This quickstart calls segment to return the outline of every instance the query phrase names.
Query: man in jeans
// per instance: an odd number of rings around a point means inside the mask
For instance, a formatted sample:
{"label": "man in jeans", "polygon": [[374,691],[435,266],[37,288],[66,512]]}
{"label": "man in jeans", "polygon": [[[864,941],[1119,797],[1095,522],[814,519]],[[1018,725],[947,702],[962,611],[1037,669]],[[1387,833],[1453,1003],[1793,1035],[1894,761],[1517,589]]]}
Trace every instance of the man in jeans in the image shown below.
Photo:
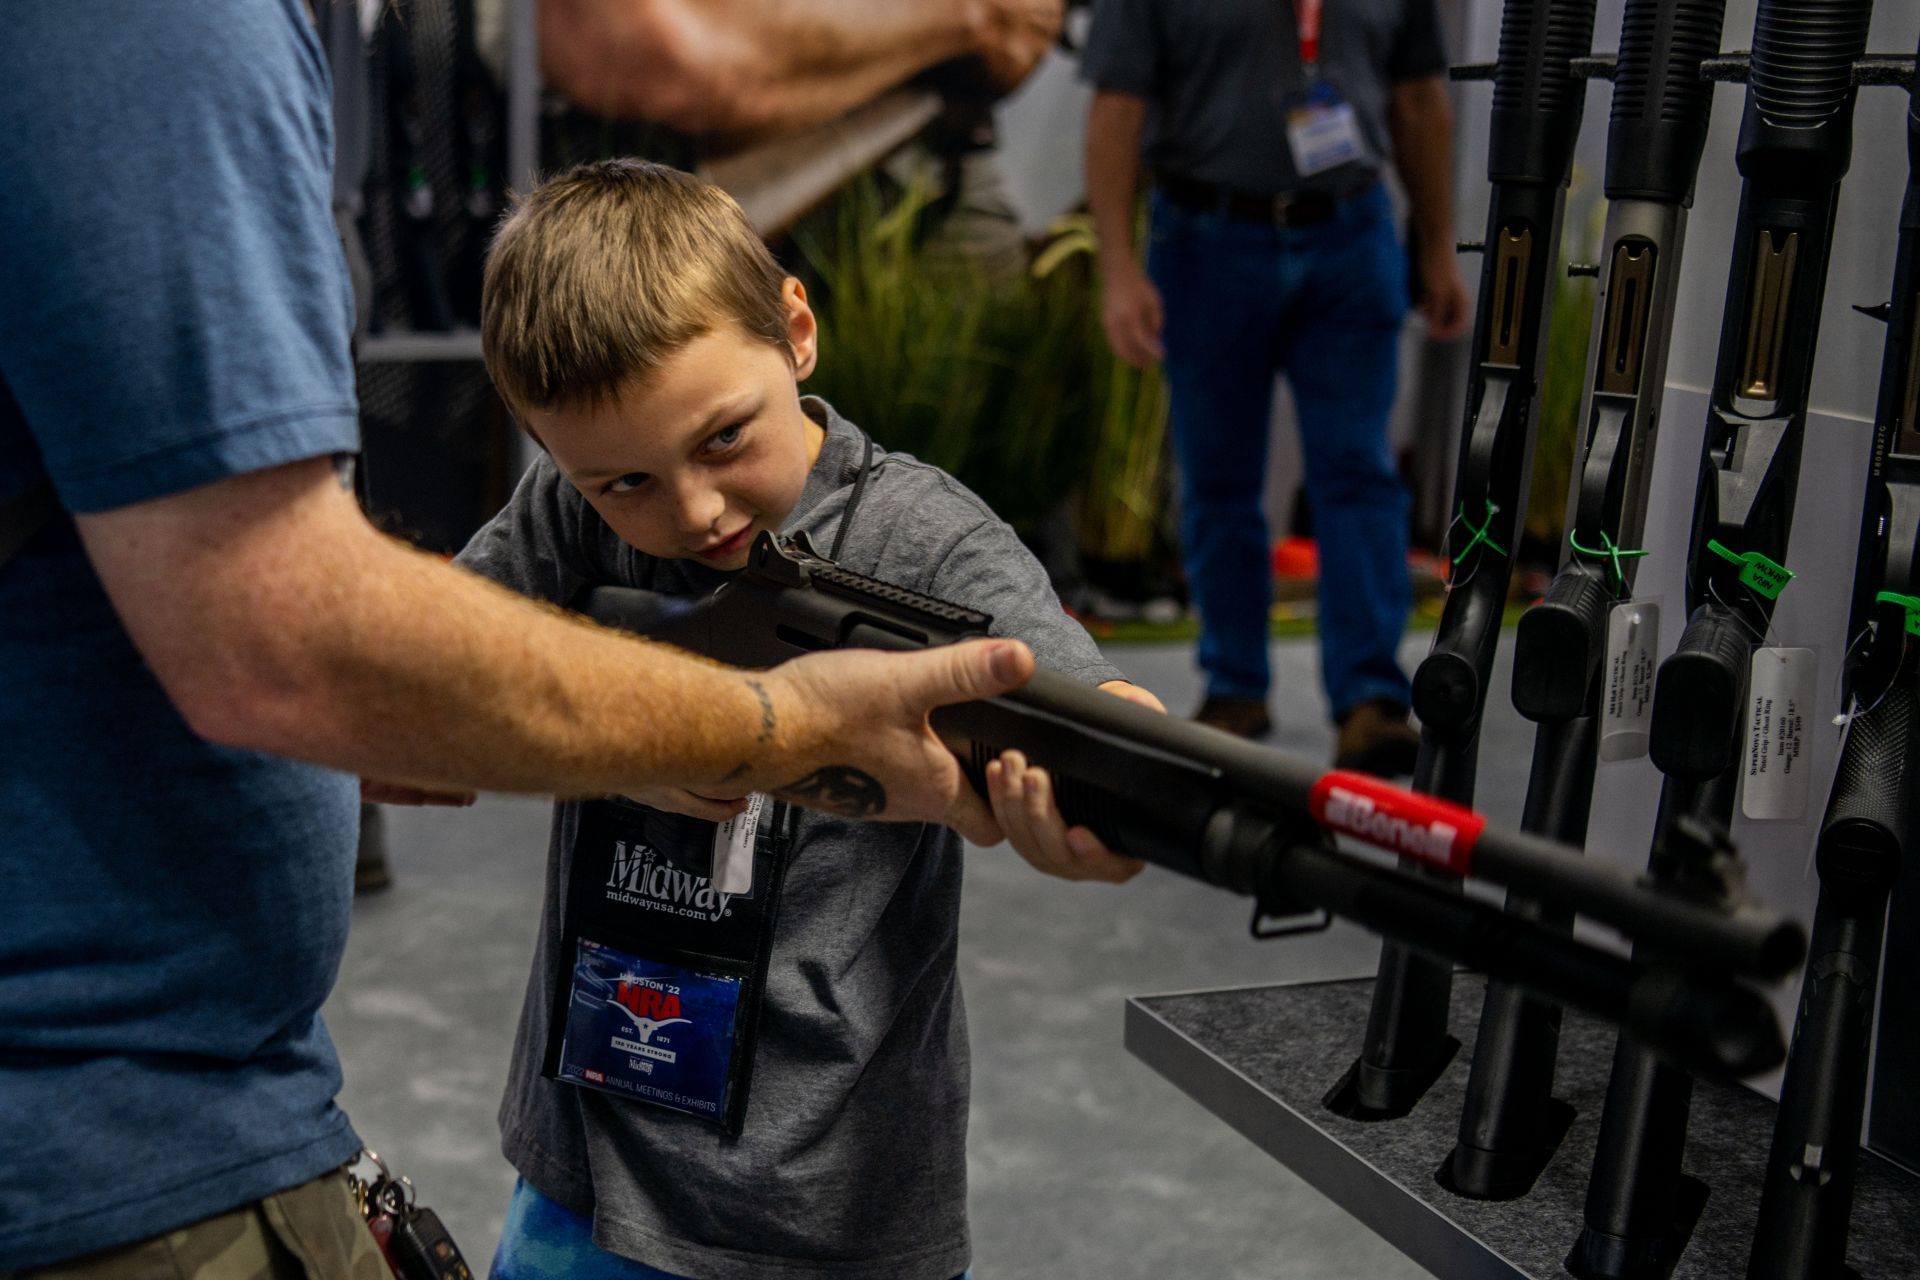
{"label": "man in jeans", "polygon": [[[1268,732],[1270,561],[1262,504],[1274,372],[1284,371],[1293,390],[1318,547],[1322,679],[1339,731],[1336,764],[1388,774],[1410,771],[1418,737],[1407,721],[1410,686],[1395,657],[1411,595],[1406,570],[1408,499],[1386,442],[1409,279],[1379,171],[1390,157],[1411,204],[1420,303],[1431,338],[1455,339],[1467,328],[1466,291],[1453,256],[1450,111],[1443,75],[1446,60],[1430,0],[1097,0],[1082,71],[1096,91],[1088,123],[1087,177],[1104,285],[1103,322],[1116,355],[1139,367],[1164,359],[1180,473],[1184,558],[1203,626],[1198,655],[1208,686],[1196,719],[1253,738]],[[1143,167],[1153,180],[1146,269],[1136,257],[1133,213]]]}

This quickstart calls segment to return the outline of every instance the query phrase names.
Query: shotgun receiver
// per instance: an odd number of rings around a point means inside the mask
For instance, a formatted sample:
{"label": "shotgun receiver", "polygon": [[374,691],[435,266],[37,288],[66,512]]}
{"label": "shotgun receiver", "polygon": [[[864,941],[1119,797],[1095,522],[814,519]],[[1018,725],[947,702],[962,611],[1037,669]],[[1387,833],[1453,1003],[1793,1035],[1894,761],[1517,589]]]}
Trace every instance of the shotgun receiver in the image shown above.
{"label": "shotgun receiver", "polygon": [[[1649,728],[1649,755],[1664,777],[1650,863],[1652,880],[1692,898],[1702,850],[1725,849],[1743,764],[1750,667],[1772,623],[1775,601],[1793,574],[1785,569],[1839,189],[1851,161],[1855,63],[1865,51],[1872,0],[1760,0],[1756,11],[1747,92],[1736,157],[1743,184],[1693,513],[1685,594],[1690,616],[1676,648],[1658,667]],[[1664,1280],[1687,1245],[1705,1190],[1681,1170],[1692,1084],[1686,1075],[1623,1037],[1617,1043],[1579,1236],[1565,1266],[1579,1280]],[[1673,838],[1684,830],[1712,832],[1712,839]]]}
{"label": "shotgun receiver", "polygon": [[[1724,0],[1627,0],[1619,42],[1606,161],[1607,222],[1580,420],[1584,426],[1567,509],[1568,546],[1546,596],[1521,617],[1514,645],[1513,702],[1538,728],[1521,827],[1579,848],[1585,841],[1601,733],[1602,679],[1611,611],[1632,595],[1666,369],[1687,212],[1708,129],[1712,85],[1701,78],[1700,63],[1719,52]],[[1526,1193],[1552,1154],[1567,1110],[1552,1100],[1560,1011],[1503,984],[1487,985],[1457,1142],[1441,1175],[1453,1190],[1473,1198],[1508,1199]],[[1509,908],[1564,928],[1572,921],[1517,897]]]}
{"label": "shotgun receiver", "polygon": [[1905,122],[1909,175],[1899,223],[1892,298],[1883,315],[1887,326],[1850,626],[1854,659],[1848,670],[1849,725],[1815,852],[1820,884],[1813,936],[1765,1179],[1748,1280],[1809,1280],[1844,1272],[1888,900],[1901,876],[1912,874],[1915,784],[1920,778],[1920,567],[1920,75],[1914,75]]}
{"label": "shotgun receiver", "polygon": [[[1430,652],[1414,673],[1410,696],[1422,728],[1413,789],[1466,806],[1472,802],[1482,719],[1528,491],[1546,341],[1549,332],[1564,202],[1584,105],[1585,82],[1571,77],[1571,62],[1590,53],[1594,0],[1508,0],[1504,7],[1496,65],[1488,161],[1491,186],[1467,402],[1454,488],[1455,516],[1445,552],[1452,568],[1448,593]],[[1447,1028],[1452,970],[1388,938],[1384,943],[1362,1051],[1326,1097],[1329,1108],[1352,1119],[1377,1120],[1407,1115],[1459,1047]]]}
{"label": "shotgun receiver", "polygon": [[[1255,899],[1255,936],[1292,932],[1312,913],[1338,914],[1435,957],[1484,969],[1552,1001],[1614,1021],[1695,1069],[1743,1076],[1779,1063],[1785,1049],[1769,1005],[1732,975],[1777,978],[1797,965],[1805,946],[1799,927],[1753,905],[1703,907],[1642,887],[1629,873],[1585,860],[1549,840],[1492,826],[1472,810],[1357,774],[1331,771],[1218,731],[1148,710],[1042,669],[1025,687],[1000,697],[938,708],[931,721],[984,794],[984,765],[1006,749],[1019,749],[1053,775],[1063,816],[1093,829],[1111,848]],[[739,666],[768,667],[815,650],[845,647],[910,650],[988,634],[989,616],[850,572],[817,554],[802,535],[780,543],[762,533],[742,574],[698,601],[606,585],[590,589],[574,604],[597,620]],[[1336,847],[1336,833],[1402,856],[1451,879],[1478,876],[1609,925],[1636,942],[1657,943],[1658,964],[1637,963],[1455,891],[1438,880]]]}

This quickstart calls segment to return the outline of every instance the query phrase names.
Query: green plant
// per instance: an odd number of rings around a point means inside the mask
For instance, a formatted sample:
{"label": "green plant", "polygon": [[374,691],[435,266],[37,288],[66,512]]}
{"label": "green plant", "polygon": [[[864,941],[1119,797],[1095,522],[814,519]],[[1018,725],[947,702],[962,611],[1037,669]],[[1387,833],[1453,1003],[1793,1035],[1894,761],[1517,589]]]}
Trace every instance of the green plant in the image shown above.
{"label": "green plant", "polygon": [[796,229],[795,241],[813,285],[821,333],[821,366],[808,385],[890,448],[906,451],[953,472],[1016,528],[1031,529],[1080,478],[1092,435],[1090,382],[1085,335],[1091,312],[1086,285],[1063,275],[1038,278],[993,276],[949,255],[923,251],[918,234],[931,196],[918,184],[894,192],[872,174],[849,185],[832,207]]}
{"label": "green plant", "polygon": [[[1076,526],[1081,552],[1090,558],[1111,563],[1145,562],[1172,536],[1166,525],[1168,391],[1158,365],[1138,370],[1113,356],[1090,302],[1083,335],[1087,347],[1086,360],[1095,383],[1093,394],[1095,423],[1088,464],[1076,509]],[[1034,275],[1046,277],[1067,269],[1076,272],[1090,298],[1095,287],[1090,270],[1096,245],[1091,217],[1076,213],[1057,220],[1050,229],[1050,239],[1034,262]]]}

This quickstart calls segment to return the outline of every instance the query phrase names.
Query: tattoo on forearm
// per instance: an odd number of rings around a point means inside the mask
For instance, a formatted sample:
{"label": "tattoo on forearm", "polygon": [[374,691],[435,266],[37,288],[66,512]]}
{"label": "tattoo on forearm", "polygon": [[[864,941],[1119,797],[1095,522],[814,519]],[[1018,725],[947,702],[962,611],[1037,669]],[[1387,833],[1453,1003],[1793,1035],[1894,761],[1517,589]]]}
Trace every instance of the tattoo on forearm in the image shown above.
{"label": "tattoo on forearm", "polygon": [[860,819],[875,817],[886,809],[886,793],[881,783],[869,774],[850,766],[828,766],[776,790],[775,794],[804,806],[824,810],[845,817]]}
{"label": "tattoo on forearm", "polygon": [[749,679],[746,683],[756,695],[760,703],[762,718],[761,729],[757,741],[763,743],[770,741],[774,735],[776,724],[775,710],[771,699],[761,682]]}

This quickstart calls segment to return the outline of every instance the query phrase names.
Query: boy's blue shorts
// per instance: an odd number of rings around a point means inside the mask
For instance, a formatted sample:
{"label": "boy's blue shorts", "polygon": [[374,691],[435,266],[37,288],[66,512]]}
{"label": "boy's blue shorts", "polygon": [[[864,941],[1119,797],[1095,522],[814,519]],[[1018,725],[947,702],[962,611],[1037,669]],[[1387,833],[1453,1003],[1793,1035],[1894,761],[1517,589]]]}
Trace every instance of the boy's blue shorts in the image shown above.
{"label": "boy's blue shorts", "polygon": [[[501,1239],[489,1272],[489,1280],[549,1280],[561,1276],[569,1280],[686,1280],[677,1276],[603,1250],[591,1242],[591,1220],[554,1201],[519,1179],[512,1194]],[[970,1270],[955,1280],[971,1280]]]}

